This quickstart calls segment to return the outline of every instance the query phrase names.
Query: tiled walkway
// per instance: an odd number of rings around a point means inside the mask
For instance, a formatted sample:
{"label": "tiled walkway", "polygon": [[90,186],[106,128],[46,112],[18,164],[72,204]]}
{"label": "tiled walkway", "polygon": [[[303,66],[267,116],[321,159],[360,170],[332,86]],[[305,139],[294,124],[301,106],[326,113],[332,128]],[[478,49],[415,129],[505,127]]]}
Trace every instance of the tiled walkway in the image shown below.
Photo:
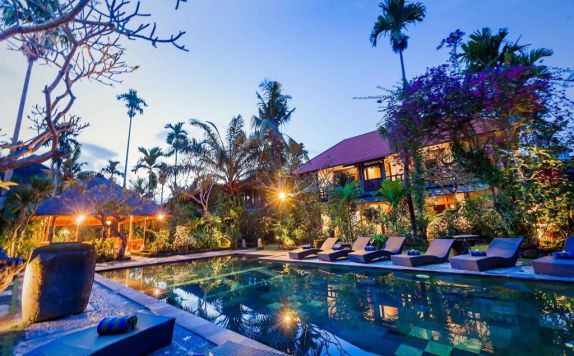
{"label": "tiled walkway", "polygon": [[490,277],[496,277],[526,280],[531,280],[574,283],[574,278],[561,277],[546,275],[535,274],[531,265],[519,262],[516,267],[492,269],[488,271],[482,272],[467,271],[454,269],[447,263],[436,264],[413,268],[399,266],[393,265],[391,261],[380,261],[367,264],[356,263],[346,260],[331,262],[320,261],[318,258],[311,258],[303,260],[290,260],[286,252],[274,252],[271,256],[261,257],[261,260],[276,262],[307,263],[315,264],[336,265],[352,267],[373,268],[385,269],[390,270],[411,271],[423,273],[441,273],[463,275],[470,275]]}

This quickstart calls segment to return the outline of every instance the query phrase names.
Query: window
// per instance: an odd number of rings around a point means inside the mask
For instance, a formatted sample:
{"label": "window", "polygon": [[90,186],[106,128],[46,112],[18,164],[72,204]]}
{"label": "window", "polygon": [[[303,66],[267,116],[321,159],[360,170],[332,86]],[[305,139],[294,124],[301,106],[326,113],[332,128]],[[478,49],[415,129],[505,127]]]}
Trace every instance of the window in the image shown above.
{"label": "window", "polygon": [[378,179],[382,178],[380,166],[378,165],[370,165],[372,166],[368,166],[364,167],[364,172],[363,170],[364,178],[365,180]]}

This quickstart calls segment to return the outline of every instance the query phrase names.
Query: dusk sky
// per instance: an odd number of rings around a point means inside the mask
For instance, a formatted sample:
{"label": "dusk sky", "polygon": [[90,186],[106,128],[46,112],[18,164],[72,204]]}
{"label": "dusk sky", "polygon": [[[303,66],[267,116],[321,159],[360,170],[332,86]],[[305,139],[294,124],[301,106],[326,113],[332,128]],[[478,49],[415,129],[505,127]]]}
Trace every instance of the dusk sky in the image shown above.
{"label": "dusk sky", "polygon": [[[399,57],[391,51],[387,39],[382,39],[378,48],[372,48],[368,38],[379,11],[376,0],[190,0],[175,12],[171,1],[145,1],[144,8],[154,14],[161,32],[167,34],[181,29],[187,32],[183,41],[191,52],[183,52],[169,46],[154,48],[146,42],[128,42],[126,58],[129,65],[140,65],[139,71],[123,76],[124,83],[112,88],[91,82],[83,82],[76,91],[78,99],[72,111],[91,124],[80,136],[83,146],[83,160],[90,162],[89,169],[100,169],[107,159],[119,160],[123,166],[128,122],[123,104],[115,100],[116,95],[133,88],[149,103],[144,115],[134,120],[130,167],[138,160],[137,147],[164,146],[165,124],[194,118],[213,121],[222,129],[233,115],[242,114],[249,126],[251,117],[257,110],[256,90],[263,79],[268,78],[282,83],[286,93],[294,96],[291,105],[297,108],[285,132],[306,145],[311,157],[344,138],[374,130],[380,118],[375,101],[353,100],[353,97],[380,94],[376,86],[391,87],[400,80]],[[574,0],[434,0],[422,2],[428,7],[425,21],[409,29],[410,40],[405,55],[407,77],[423,73],[427,67],[443,64],[447,57],[446,51],[435,51],[439,41],[458,27],[468,34],[486,26],[493,28],[509,27],[512,40],[522,36],[521,42],[553,49],[556,53],[545,63],[562,67],[574,67]],[[12,133],[27,62],[21,54],[1,48],[0,53],[0,78],[2,93],[0,97],[1,132],[9,137]],[[41,100],[41,89],[51,77],[51,69],[35,66],[26,111]],[[30,131],[24,131],[23,139],[30,136]]]}

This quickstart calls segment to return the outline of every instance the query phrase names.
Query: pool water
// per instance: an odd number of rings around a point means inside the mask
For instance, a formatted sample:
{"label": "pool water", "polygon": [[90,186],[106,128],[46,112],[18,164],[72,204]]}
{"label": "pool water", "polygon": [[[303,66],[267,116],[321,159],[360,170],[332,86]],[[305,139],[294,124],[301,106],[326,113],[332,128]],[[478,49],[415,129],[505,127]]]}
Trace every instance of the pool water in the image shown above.
{"label": "pool water", "polygon": [[216,258],[103,272],[104,276],[289,354],[303,355],[338,354],[427,355],[522,355],[574,355],[574,289],[572,285],[436,274],[428,275],[404,272],[317,265],[263,262],[252,258],[232,257]]}

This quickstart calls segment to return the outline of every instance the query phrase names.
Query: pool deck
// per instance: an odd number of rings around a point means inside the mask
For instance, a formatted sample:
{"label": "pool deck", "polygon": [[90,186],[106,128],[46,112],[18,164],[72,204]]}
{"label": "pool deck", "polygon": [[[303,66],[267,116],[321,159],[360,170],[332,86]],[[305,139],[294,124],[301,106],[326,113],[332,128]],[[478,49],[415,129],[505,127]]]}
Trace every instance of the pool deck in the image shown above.
{"label": "pool deck", "polygon": [[[15,286],[0,294],[0,341],[12,342],[11,350],[16,355],[23,354],[40,345],[67,334],[94,324],[103,317],[122,312],[141,311],[176,318],[176,325],[172,346],[156,351],[153,355],[180,355],[198,353],[204,353],[211,348],[230,340],[240,344],[262,350],[279,352],[265,345],[229,330],[102,276],[96,272],[90,303],[85,312],[53,321],[24,326],[19,324],[20,310],[21,282],[16,282]],[[97,264],[96,271],[100,272],[117,269],[129,268],[233,255],[258,257],[262,261],[282,263],[294,263],[379,269],[390,271],[407,271],[425,273],[452,274],[551,282],[574,283],[574,278],[558,277],[534,274],[532,267],[526,263],[520,261],[516,267],[495,269],[485,272],[477,272],[452,269],[448,263],[412,268],[393,265],[390,261],[380,261],[367,264],[362,264],[343,260],[335,262],[326,262],[313,258],[302,260],[290,260],[286,251],[260,250],[226,250],[156,258],[134,257],[130,260],[125,261]],[[10,304],[1,302],[11,300]],[[12,339],[10,332],[16,335]]]}
{"label": "pool deck", "polygon": [[281,252],[277,251],[259,259],[263,261],[287,263],[299,263],[308,264],[338,266],[383,269],[391,271],[407,271],[423,273],[431,273],[452,274],[470,276],[490,277],[514,279],[551,282],[574,283],[574,277],[562,277],[547,275],[535,274],[531,265],[523,262],[518,262],[515,267],[505,268],[498,268],[483,272],[479,272],[453,269],[449,263],[443,263],[417,267],[406,267],[393,265],[390,260],[372,262],[367,264],[358,263],[347,260],[342,260],[334,262],[328,262],[322,261],[317,258],[312,258],[301,260],[297,260],[289,259],[287,252]]}

